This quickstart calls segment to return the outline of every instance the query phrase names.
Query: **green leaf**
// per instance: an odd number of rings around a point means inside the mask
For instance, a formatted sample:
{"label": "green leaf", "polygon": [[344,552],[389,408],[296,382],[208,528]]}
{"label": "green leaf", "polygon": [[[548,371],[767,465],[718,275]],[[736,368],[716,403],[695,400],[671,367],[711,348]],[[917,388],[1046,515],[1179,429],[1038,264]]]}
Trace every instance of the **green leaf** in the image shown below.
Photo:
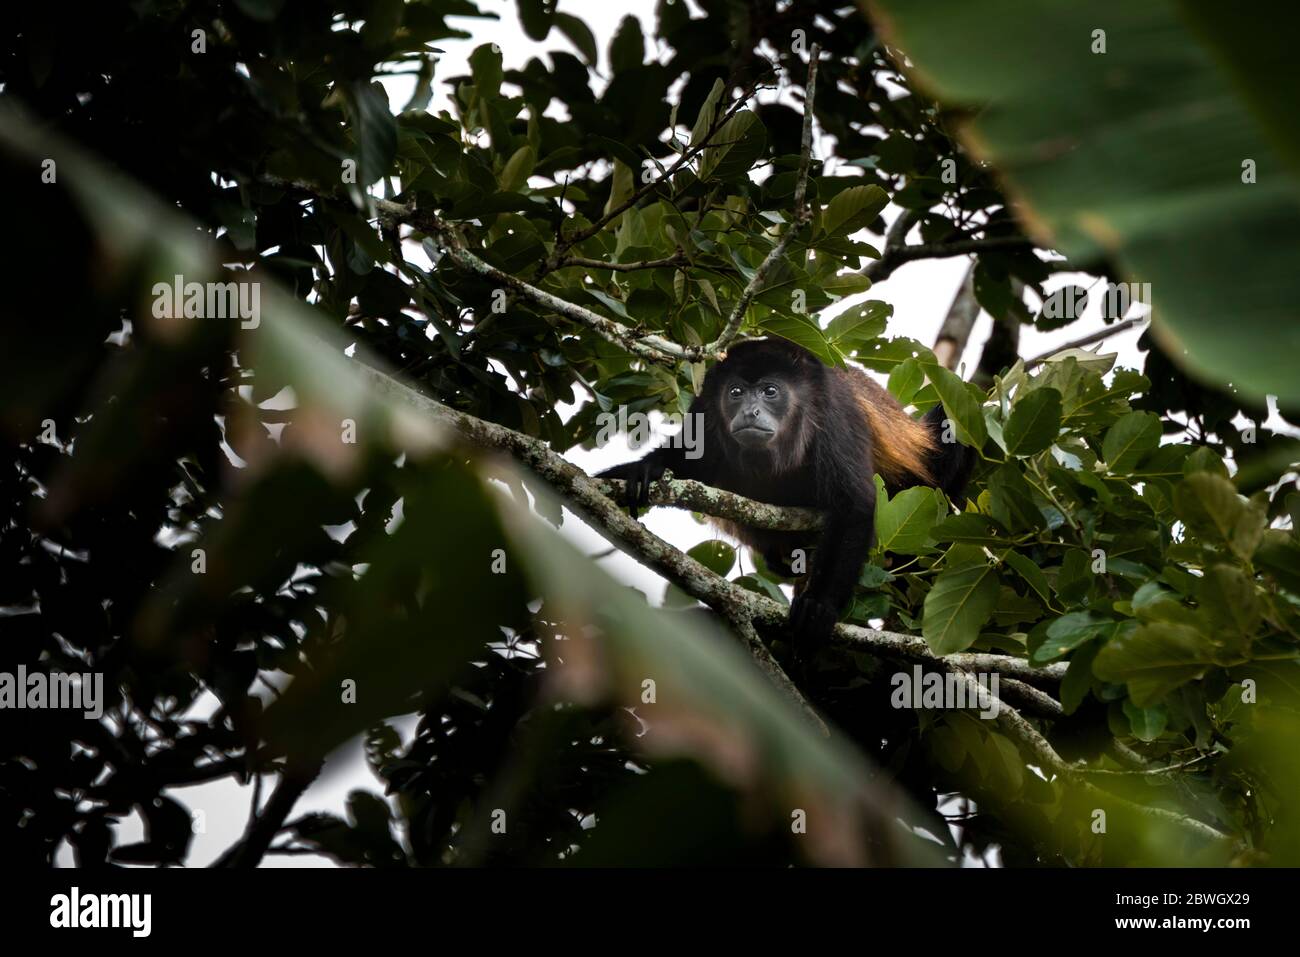
{"label": "green leaf", "polygon": [[1045,640],[1034,652],[1030,659],[1035,663],[1047,663],[1057,658],[1095,638],[1113,636],[1122,626],[1125,631],[1135,627],[1132,622],[1120,622],[1090,611],[1071,612],[1055,620],[1047,627]]}
{"label": "green leaf", "polygon": [[513,192],[522,188],[531,174],[536,163],[536,155],[532,147],[525,145],[516,150],[506,164],[502,171],[499,182],[502,190],[506,192]]}
{"label": "green leaf", "polygon": [[692,128],[690,142],[691,146],[698,146],[703,140],[717,117],[719,108],[727,89],[726,83],[720,78],[716,80],[701,106],[700,111]]}
{"label": "green leaf", "polygon": [[394,36],[402,25],[404,10],[404,0],[370,0],[361,32],[362,43],[367,49],[380,50],[393,43]]}
{"label": "green leaf", "polygon": [[1016,401],[1003,429],[1003,436],[1008,454],[1021,457],[1035,454],[1049,448],[1059,433],[1062,413],[1061,394],[1054,388],[1040,388],[1029,393]]}
{"label": "green leaf", "polygon": [[727,575],[735,564],[736,556],[735,549],[729,544],[716,538],[699,543],[686,553],[714,573],[723,576]]}
{"label": "green leaf", "polygon": [[835,317],[827,326],[826,333],[827,338],[838,345],[855,341],[864,341],[874,339],[884,331],[888,318],[893,312],[892,305],[876,300],[869,300]]}
{"label": "green leaf", "polygon": [[744,575],[732,580],[734,583],[748,590],[772,599],[783,605],[789,605],[787,597],[777,584],[758,575]]}
{"label": "green leaf", "polygon": [[645,48],[645,41],[639,21],[635,16],[629,14],[623,17],[609,47],[609,57],[613,73],[619,73],[641,66],[644,60]]}
{"label": "green leaf", "polygon": [[840,360],[834,350],[827,342],[820,328],[808,320],[776,315],[772,315],[763,320],[762,329],[766,332],[785,338],[802,346],[812,352],[828,365],[839,364]]}
{"label": "green leaf", "polygon": [[556,0],[517,0],[519,17],[525,33],[531,40],[539,42],[545,40],[549,33],[551,27],[557,18],[556,9]]}
{"label": "green leaf", "polygon": [[889,582],[894,580],[895,576],[886,569],[880,566],[868,563],[864,566],[859,578],[858,585],[863,588],[870,589],[876,589]]}
{"label": "green leaf", "polygon": [[912,359],[924,368],[935,363],[934,355],[929,348],[913,339],[901,337],[891,339],[868,342],[854,352],[855,358],[868,369],[889,374],[900,364]]}
{"label": "green leaf", "polygon": [[494,49],[495,45],[489,43],[480,45],[473,50],[468,59],[476,91],[479,97],[483,99],[496,98],[500,93],[500,87],[503,80],[502,54],[499,48]]}
{"label": "green leaf", "polygon": [[1187,528],[1210,543],[1222,543],[1242,559],[1249,560],[1260,543],[1267,523],[1267,516],[1263,507],[1243,499],[1229,480],[1213,472],[1195,472],[1185,477],[1174,490],[1174,510]]}
{"label": "green leaf", "polygon": [[978,450],[983,448],[988,436],[980,401],[976,399],[965,382],[954,373],[931,359],[930,364],[923,364],[926,372],[934,385],[953,424],[959,441]]}
{"label": "green leaf", "polygon": [[357,83],[351,88],[352,122],[357,151],[358,171],[358,185],[367,186],[388,174],[396,157],[397,145],[397,129],[395,120],[389,111],[387,95],[379,83]]}
{"label": "green leaf", "polygon": [[1166,694],[1189,681],[1200,678],[1213,663],[1213,649],[1207,637],[1192,626],[1170,622],[1152,622],[1117,636],[1100,650],[1094,663],[1094,674],[1106,681],[1127,684],[1132,698],[1137,705],[1144,707],[1157,703]]}
{"label": "green leaf", "polygon": [[[844,298],[867,291],[872,285],[870,279],[860,273],[854,272],[848,272],[833,276],[825,281],[822,285],[822,290],[835,298]],[[877,301],[872,301],[875,305],[888,308],[886,315],[891,315],[893,311],[892,305]],[[883,323],[880,331],[884,330]]]}
{"label": "green leaf", "polygon": [[922,633],[932,651],[938,655],[952,654],[969,648],[979,636],[980,630],[990,618],[999,593],[999,581],[996,571],[990,564],[945,571],[936,579],[924,602]]}
{"label": "green leaf", "polygon": [[971,544],[995,546],[999,545],[1005,547],[1006,529],[993,518],[976,512],[967,512],[948,516],[932,527],[931,536],[937,541],[961,542]]}
{"label": "green leaf", "polygon": [[1003,735],[991,733],[989,739],[993,751],[1000,760],[997,767],[1004,785],[1000,789],[1006,796],[1013,797],[1022,791],[1025,772],[1025,765],[1014,742]]}
{"label": "green leaf", "polygon": [[583,20],[568,13],[556,12],[554,16],[554,24],[574,45],[579,51],[588,65],[594,68],[597,64],[598,54],[598,47],[593,33]]}
{"label": "green leaf", "polygon": [[1046,576],[1038,565],[1026,556],[1018,552],[1010,551],[1005,555],[1005,561],[1022,577],[1049,608],[1052,606],[1051,590]]}
{"label": "green leaf", "polygon": [[1300,597],[1300,544],[1288,533],[1280,530],[1270,529],[1265,532],[1252,560],[1281,585],[1296,595]]}
{"label": "green leaf", "polygon": [[[971,119],[962,132],[1006,181],[1020,214],[1050,236],[1071,262],[1089,262],[1104,252],[1120,273],[1149,283],[1158,304],[1152,329],[1172,358],[1198,374],[1260,400],[1272,393],[1293,404],[1300,398],[1294,359],[1300,348],[1294,305],[1300,300],[1300,205],[1296,204],[1300,139],[1294,113],[1292,58],[1281,35],[1292,35],[1293,20],[1242,16],[1225,23],[1222,11],[1206,3],[1108,3],[1099,21],[1097,4],[1063,3],[1019,5],[1000,0],[879,0],[880,20],[890,25],[890,43],[905,54],[944,107],[961,109]],[[1104,28],[1105,53],[1094,50],[1093,31]],[[1258,167],[1254,182],[1244,175],[1246,160]],[[1033,50],[1033,56],[1007,57],[1006,50]]]}
{"label": "green leaf", "polygon": [[1200,607],[1221,637],[1236,636],[1238,641],[1225,640],[1224,643],[1242,653],[1246,651],[1261,622],[1262,610],[1257,584],[1239,568],[1224,564],[1217,564],[1205,569],[1197,596]]}
{"label": "green leaf", "polygon": [[878,592],[855,596],[848,617],[852,620],[864,623],[877,618],[882,618],[888,614],[891,604],[888,594]]}
{"label": "green leaf", "polygon": [[877,547],[883,552],[895,552],[905,554],[914,554],[926,548],[930,538],[929,532],[941,513],[938,501],[932,489],[918,486],[904,490],[892,499],[888,499],[882,494],[878,495],[875,520],[877,541]]}
{"label": "green leaf", "polygon": [[1131,471],[1145,454],[1158,446],[1161,433],[1161,422],[1159,416],[1149,412],[1131,412],[1118,420],[1107,432],[1103,441],[1102,455],[1111,472],[1123,474]]}
{"label": "green leaf", "polygon": [[700,181],[717,180],[724,181],[747,174],[764,150],[766,143],[766,131],[756,114],[748,110],[740,110],[726,121],[710,142],[718,144],[707,147],[702,153],[697,173]]}
{"label": "green leaf", "polygon": [[1034,493],[1016,463],[1009,462],[990,472],[985,481],[989,497],[987,511],[1013,532],[1046,528],[1045,518],[1035,501]]}
{"label": "green leaf", "polygon": [[1126,699],[1123,703],[1123,709],[1135,737],[1144,742],[1154,741],[1163,733],[1168,723],[1169,714],[1163,705],[1156,705],[1146,708],[1139,707],[1132,699]]}
{"label": "green leaf", "polygon": [[909,358],[900,363],[890,372],[887,385],[889,390],[903,406],[909,405],[924,383],[924,373],[919,363],[914,359]]}
{"label": "green leaf", "polygon": [[1089,693],[1093,681],[1092,664],[1102,645],[1098,640],[1087,644],[1080,648],[1071,656],[1066,674],[1061,684],[1061,704],[1066,714],[1073,714]]}
{"label": "green leaf", "polygon": [[855,186],[840,192],[827,204],[822,216],[822,229],[827,237],[849,234],[865,227],[872,222],[889,201],[888,194],[877,185]]}

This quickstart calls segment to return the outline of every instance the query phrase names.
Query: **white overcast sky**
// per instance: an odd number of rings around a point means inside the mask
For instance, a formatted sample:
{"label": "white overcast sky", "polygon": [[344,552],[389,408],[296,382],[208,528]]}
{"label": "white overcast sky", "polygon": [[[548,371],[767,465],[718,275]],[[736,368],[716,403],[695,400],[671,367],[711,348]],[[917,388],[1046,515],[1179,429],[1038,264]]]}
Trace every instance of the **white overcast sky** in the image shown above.
{"label": "white overcast sky", "polygon": [[[932,343],[969,263],[965,258],[916,262],[905,266],[863,296],[841,302],[821,316],[824,322],[862,298],[882,299],[892,304],[895,311],[886,334],[909,336],[927,344]],[[522,68],[529,58],[556,48],[578,53],[558,30],[540,44],[523,35],[513,0],[479,0],[480,10],[498,13],[498,21],[450,17],[450,22],[472,34],[469,40],[444,40],[435,45],[443,50],[436,72],[432,110],[452,109],[445,79],[469,73],[467,57],[477,45],[493,41],[501,47],[506,68]],[[240,837],[247,821],[252,788],[242,788],[227,780],[169,792],[203,816],[203,831],[196,834],[189,864],[205,866]],[[379,784],[366,768],[359,741],[342,746],[331,758],[324,774],[296,805],[294,816],[310,811],[327,811],[343,815],[347,792],[359,787],[378,793]],[[598,3],[561,0],[561,8],[582,17],[595,34],[601,54],[600,77],[607,76],[606,48],[622,18],[628,14],[638,15],[647,38],[654,32],[653,5],[645,1],[607,0]],[[1022,326],[1021,355],[1032,357],[1103,327],[1095,289],[1085,316],[1065,330],[1047,334]],[[715,534],[679,509],[654,509],[643,519],[650,529],[676,546],[687,548]],[[600,561],[616,577],[643,590],[657,603],[662,597],[665,582],[619,552]],[[613,442],[600,450],[571,450],[567,458],[589,472],[640,456],[621,442]],[[606,551],[608,544],[573,515],[566,513],[564,532],[589,554]],[[1141,368],[1141,355],[1135,347],[1140,328],[1117,335],[1107,342],[1104,351],[1119,353],[1119,365]],[[968,370],[975,366],[992,321],[981,313],[963,359]],[[412,90],[409,77],[395,77],[385,81],[393,111],[403,108]],[[263,866],[328,866],[331,862],[321,857],[268,857]],[[134,816],[119,827],[122,844],[143,838],[139,818]],[[1063,274],[1053,279],[1052,287],[1073,282],[1089,283],[1086,277]],[[409,740],[414,721],[396,722]],[[269,796],[274,780],[264,780],[263,801]],[[59,857],[61,864],[72,863],[66,847]],[[884,214],[890,220],[899,212],[891,205]],[[647,56],[662,56],[647,43]],[[697,18],[702,11],[688,4]]]}

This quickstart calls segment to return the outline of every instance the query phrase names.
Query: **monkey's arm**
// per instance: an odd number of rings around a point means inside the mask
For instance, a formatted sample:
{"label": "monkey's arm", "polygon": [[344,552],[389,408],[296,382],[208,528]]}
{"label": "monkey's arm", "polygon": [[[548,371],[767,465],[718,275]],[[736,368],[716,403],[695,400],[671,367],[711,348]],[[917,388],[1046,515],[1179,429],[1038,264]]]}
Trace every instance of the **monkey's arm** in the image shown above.
{"label": "monkey's arm", "polygon": [[[675,478],[708,480],[703,456],[688,457],[687,449],[675,444],[657,448],[638,460],[609,468],[597,473],[597,478],[622,479],[627,483],[623,500],[633,517],[637,517],[638,509],[649,507],[649,493],[651,484],[659,480],[667,470],[671,470]],[[697,397],[687,415],[696,414],[701,401]]]}
{"label": "monkey's arm", "polygon": [[845,474],[843,482],[828,495],[827,522],[817,546],[807,585],[792,603],[789,622],[803,654],[812,652],[829,638],[833,627],[850,599],[866,558],[874,541],[875,486],[852,481],[852,477]]}

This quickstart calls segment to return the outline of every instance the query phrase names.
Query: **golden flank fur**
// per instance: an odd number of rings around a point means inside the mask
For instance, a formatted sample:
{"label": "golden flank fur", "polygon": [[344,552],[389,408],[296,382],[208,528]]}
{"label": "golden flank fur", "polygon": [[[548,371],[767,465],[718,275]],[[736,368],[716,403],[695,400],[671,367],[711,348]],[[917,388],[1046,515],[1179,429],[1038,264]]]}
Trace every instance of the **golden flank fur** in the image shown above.
{"label": "golden flank fur", "polygon": [[928,463],[934,440],[928,426],[908,415],[889,392],[860,370],[846,368],[835,370],[835,374],[846,376],[874,436],[879,437],[872,449],[875,469],[888,484],[894,485],[913,482],[932,483],[933,479]]}

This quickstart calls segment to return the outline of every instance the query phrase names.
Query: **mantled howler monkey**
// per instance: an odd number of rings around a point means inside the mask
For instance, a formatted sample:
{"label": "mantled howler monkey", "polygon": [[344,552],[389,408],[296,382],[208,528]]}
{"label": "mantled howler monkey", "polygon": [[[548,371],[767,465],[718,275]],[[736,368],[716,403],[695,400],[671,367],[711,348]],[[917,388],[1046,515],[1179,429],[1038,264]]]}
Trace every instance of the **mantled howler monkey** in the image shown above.
{"label": "mantled howler monkey", "polygon": [[635,461],[600,472],[601,477],[627,480],[625,501],[634,510],[648,505],[649,486],[669,468],[675,477],[694,479],[756,500],[777,505],[815,507],[828,515],[821,533],[766,530],[724,522],[718,524],[760,553],[771,568],[789,575],[792,550],[816,546],[808,576],[791,607],[790,624],[802,655],[826,639],[850,597],[874,538],[875,487],[872,474],[879,472],[890,493],[918,484],[935,486],[956,497],[964,487],[974,462],[974,451],[953,441],[942,442],[943,406],[937,406],[921,420],[912,419],[890,393],[859,369],[829,367],[804,348],[779,338],[738,343],[707,375],[689,414],[701,414],[702,456],[691,460],[683,448],[664,446]]}

